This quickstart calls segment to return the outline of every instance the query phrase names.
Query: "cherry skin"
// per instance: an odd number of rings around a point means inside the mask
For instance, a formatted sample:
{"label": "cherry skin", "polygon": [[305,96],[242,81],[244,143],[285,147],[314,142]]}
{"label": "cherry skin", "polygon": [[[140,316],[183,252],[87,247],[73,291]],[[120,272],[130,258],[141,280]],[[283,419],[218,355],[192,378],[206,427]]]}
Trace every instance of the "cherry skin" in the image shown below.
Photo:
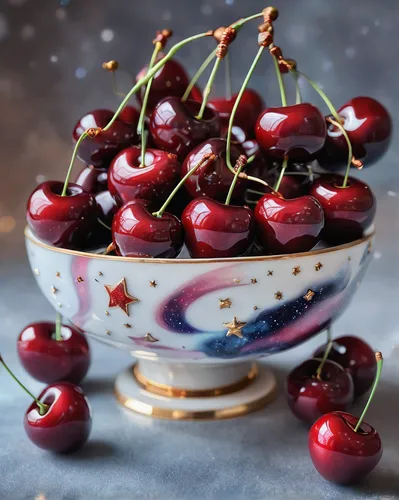
{"label": "cherry skin", "polygon": [[[181,170],[181,177],[183,177],[193,168],[198,164],[204,155],[214,153],[218,158],[213,162],[208,162],[196,169],[184,183],[186,189],[190,196],[194,198],[201,196],[206,196],[221,201],[225,200],[234,177],[226,164],[226,140],[219,138],[212,138],[202,143],[192,150],[183,162]],[[233,199],[239,198],[243,195],[247,182],[242,179],[238,179],[233,194]],[[240,147],[232,145],[231,150],[231,160],[233,166],[243,151]]]}
{"label": "cherry skin", "polygon": [[57,247],[76,249],[82,248],[96,220],[96,203],[94,197],[75,184],[69,184],[66,196],[62,197],[63,182],[47,181],[38,186],[31,195],[27,204],[27,221],[33,233],[44,242]]}
{"label": "cherry skin", "polygon": [[113,220],[112,227],[112,235],[113,241],[117,254],[128,257],[146,257],[173,258],[177,256],[181,249],[183,242],[183,232],[181,222],[174,215],[164,212],[161,218],[154,216],[147,210],[147,203],[139,200],[134,200],[126,204],[118,211]]}
{"label": "cherry skin", "polygon": [[213,258],[234,257],[246,254],[252,245],[254,233],[254,225],[253,214],[249,207],[225,205],[207,197],[201,197],[189,202],[182,215],[182,222],[185,232],[185,242],[190,255],[194,258]]}
{"label": "cherry skin", "polygon": [[[86,137],[79,147],[78,154],[78,158],[86,164],[96,167],[107,167],[115,155],[122,149],[132,144],[137,143],[138,138],[136,130],[130,124],[123,121],[118,118],[107,132],[101,132],[94,138]],[[73,138],[75,142],[77,141],[84,131],[90,128],[104,128],[110,121],[114,114],[111,110],[99,109],[82,116],[73,129]]]}
{"label": "cherry skin", "polygon": [[343,177],[337,174],[328,174],[321,176],[315,180],[310,190],[310,195],[316,198],[323,208],[325,216],[325,226],[323,230],[322,239],[331,244],[336,245],[347,243],[353,241],[362,237],[364,232],[372,223],[374,219],[376,211],[376,200],[369,186],[360,180],[350,177],[346,188],[342,188],[343,181]]}
{"label": "cherry skin", "polygon": [[[334,339],[333,345],[327,358],[338,363],[351,375],[354,383],[354,387],[355,399],[368,391],[372,385],[376,375],[376,368],[375,353],[369,344],[358,337],[352,336],[344,336]],[[314,352],[314,357],[319,357],[323,356],[326,345],[320,347]]]}
{"label": "cherry skin", "polygon": [[259,117],[255,127],[255,131],[256,139],[261,149],[269,156],[280,161],[287,155],[292,161],[305,162],[313,159],[316,154],[324,145],[326,138],[326,127],[325,118],[317,108],[311,104],[307,103],[304,103],[295,105],[283,107],[267,108]]}
{"label": "cherry skin", "polygon": [[91,411],[88,402],[81,389],[77,386],[68,382],[59,382],[46,387],[38,398],[40,402],[49,406],[45,414],[40,415],[37,403],[33,402],[25,413],[24,424],[25,431],[32,442],[40,448],[57,453],[66,453],[75,451],[85,444],[90,434],[92,423]]}
{"label": "cherry skin", "polygon": [[92,232],[88,238],[84,248],[84,250],[97,249],[103,247],[107,247],[112,237],[111,229],[113,218],[119,209],[120,208],[108,190],[99,193],[94,196],[97,204],[97,218],[96,225]]}
{"label": "cherry skin", "polygon": [[94,195],[100,192],[107,190],[108,168],[96,168],[90,165],[84,167],[76,178],[75,183],[81,186],[83,190]]}
{"label": "cherry skin", "polygon": [[287,378],[286,390],[287,402],[293,414],[299,419],[312,424],[322,415],[332,411],[339,410],[343,411],[348,409],[353,402],[354,398],[354,387],[352,378],[342,367],[333,361],[327,360],[323,367],[320,380],[316,376],[316,372],[321,362],[321,358],[313,358],[306,361],[292,370]]}
{"label": "cherry skin", "polygon": [[38,322],[27,325],[18,337],[17,348],[19,357],[26,371],[34,378],[42,382],[51,383],[66,381],[77,384],[85,377],[90,365],[90,355],[89,346],[85,337],[77,330],[71,326],[62,324],[61,331],[62,340],[55,340],[55,324],[52,322]]}
{"label": "cherry skin", "polygon": [[162,100],[156,105],[150,118],[149,129],[153,139],[157,147],[175,154],[182,160],[196,146],[207,139],[218,136],[220,128],[219,119],[216,112],[206,106],[203,118],[199,120],[195,117],[198,113],[201,107],[200,103],[193,100],[188,100],[184,103],[177,97],[169,97]]}
{"label": "cherry skin", "polygon": [[118,117],[118,121],[119,120],[130,125],[134,131],[136,134],[137,132],[137,128],[140,115],[140,112],[135,107],[131,106],[128,105],[123,108]]}
{"label": "cherry skin", "polygon": [[[354,156],[363,162],[364,166],[369,166],[375,163],[383,156],[388,149],[392,133],[392,120],[387,110],[377,101],[369,97],[355,97],[339,109],[338,113],[342,120],[342,124],[348,135],[351,142]],[[340,130],[334,124],[328,124],[326,141],[325,145],[318,155],[317,159],[321,166],[329,170],[337,170],[346,166],[348,157],[348,148],[345,138]]]}
{"label": "cherry skin", "polygon": [[320,204],[314,197],[305,195],[294,199],[288,200],[279,197],[273,194],[265,194],[258,202],[254,211],[257,228],[258,237],[265,251],[269,254],[286,254],[304,252],[310,250],[318,243],[324,224],[324,217],[322,208]]}
{"label": "cherry skin", "polygon": [[380,436],[373,427],[363,421],[356,433],[354,429],[359,419],[351,414],[339,411],[335,411],[322,416],[314,423],[309,432],[308,445],[311,458],[315,467],[322,477],[330,481],[340,484],[350,484],[358,481],[373,470],[381,458],[383,450]]}

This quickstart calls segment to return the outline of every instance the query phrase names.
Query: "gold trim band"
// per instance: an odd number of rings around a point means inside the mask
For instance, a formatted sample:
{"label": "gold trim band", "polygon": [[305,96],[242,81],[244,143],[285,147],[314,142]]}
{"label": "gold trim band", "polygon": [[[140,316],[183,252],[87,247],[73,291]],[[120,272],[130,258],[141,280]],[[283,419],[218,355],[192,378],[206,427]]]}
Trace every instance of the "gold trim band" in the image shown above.
{"label": "gold trim band", "polygon": [[151,380],[144,376],[139,370],[137,363],[133,367],[133,373],[136,380],[142,387],[142,388],[150,393],[171,398],[191,398],[212,397],[230,394],[245,388],[255,379],[258,374],[258,367],[256,363],[253,363],[250,370],[246,376],[234,383],[216,388],[201,390],[194,390],[179,388],[165,384],[161,384]]}

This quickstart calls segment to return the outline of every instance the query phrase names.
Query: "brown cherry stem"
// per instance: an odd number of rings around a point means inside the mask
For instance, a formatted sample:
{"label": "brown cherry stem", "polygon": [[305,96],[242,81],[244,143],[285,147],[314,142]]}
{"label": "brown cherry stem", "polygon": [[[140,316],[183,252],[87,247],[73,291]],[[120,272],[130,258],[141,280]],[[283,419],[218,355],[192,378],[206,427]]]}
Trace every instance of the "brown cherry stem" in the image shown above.
{"label": "brown cherry stem", "polygon": [[332,340],[330,340],[327,346],[322,359],[316,371],[316,377],[318,380],[322,380],[321,376],[324,365],[328,357],[330,352],[333,345],[333,344]]}

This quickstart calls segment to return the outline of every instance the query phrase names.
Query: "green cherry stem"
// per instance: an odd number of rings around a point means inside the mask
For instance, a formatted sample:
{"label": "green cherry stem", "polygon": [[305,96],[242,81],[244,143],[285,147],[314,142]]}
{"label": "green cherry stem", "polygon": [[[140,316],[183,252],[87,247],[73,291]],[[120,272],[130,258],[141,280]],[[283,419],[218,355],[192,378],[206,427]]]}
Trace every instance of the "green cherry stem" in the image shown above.
{"label": "green cherry stem", "polygon": [[225,69],[225,97],[227,100],[231,100],[232,96],[232,89],[231,68],[231,63],[229,53],[227,53],[224,59]]}
{"label": "green cherry stem", "polygon": [[72,173],[74,162],[76,158],[78,150],[80,146],[80,145],[83,141],[88,135],[87,131],[84,131],[77,141],[75,145],[69,165],[66,177],[61,194],[62,197],[66,196],[68,188],[70,178]]}
{"label": "green cherry stem", "polygon": [[158,211],[152,213],[152,215],[161,218],[164,212],[171,201],[175,195],[185,182],[197,169],[205,164],[208,164],[214,162],[218,159],[218,156],[212,153],[204,155],[201,159],[193,168],[189,170],[176,186],[170,194],[164,203]]}
{"label": "green cherry stem", "polygon": [[239,176],[242,170],[247,164],[247,158],[243,155],[241,155],[237,161],[236,166],[236,171],[233,180],[231,184],[226,198],[225,205],[229,205],[231,200],[232,195],[237,182]]}
{"label": "green cherry stem", "polygon": [[272,57],[274,64],[276,74],[281,96],[281,102],[283,107],[287,106],[287,101],[285,88],[282,75],[279,66],[277,58],[273,55],[272,56]]}
{"label": "green cherry stem", "polygon": [[61,330],[62,324],[61,326],[62,318],[62,317],[60,313],[58,311],[56,315],[55,326],[55,340],[58,341],[62,341],[63,339],[61,334]]}
{"label": "green cherry stem", "polygon": [[325,351],[322,359],[316,371],[316,377],[318,380],[322,380],[321,376],[324,365],[328,357],[330,352],[333,345],[333,344],[332,340],[330,340]]}
{"label": "green cherry stem", "polygon": [[377,365],[377,370],[372,390],[369,396],[368,400],[360,417],[354,429],[355,432],[357,432],[360,426],[364,419],[365,415],[374,396],[381,374],[383,364],[383,360],[382,353],[378,351],[375,354]]}
{"label": "green cherry stem", "polygon": [[188,98],[193,88],[197,82],[198,80],[207,68],[214,59],[217,49],[214,49],[208,56],[197,71],[194,76],[191,80],[181,100],[183,102],[185,102]]}
{"label": "green cherry stem", "polygon": [[49,407],[49,406],[45,404],[40,402],[19,380],[10,369],[7,365],[3,359],[1,355],[0,356],[0,362],[9,374],[19,385],[36,403],[39,409],[39,411],[40,415],[44,415],[47,411]]}
{"label": "green cherry stem", "polygon": [[291,72],[290,72],[292,75],[294,79],[296,91],[296,95],[295,104],[301,104],[302,102],[302,97],[300,88],[299,83],[299,76],[297,73]]}
{"label": "green cherry stem", "polygon": [[330,324],[327,328],[327,344],[331,342],[332,340],[332,331],[331,326]]}
{"label": "green cherry stem", "polygon": [[201,120],[203,117],[204,112],[211,92],[214,81],[222,60],[222,58],[217,57],[216,59],[204,91],[202,100],[201,107],[198,114],[195,118],[199,120]]}
{"label": "green cherry stem", "polygon": [[278,191],[280,187],[280,185],[284,176],[285,171],[288,165],[288,156],[284,156],[282,166],[279,177],[274,187],[274,191]]}

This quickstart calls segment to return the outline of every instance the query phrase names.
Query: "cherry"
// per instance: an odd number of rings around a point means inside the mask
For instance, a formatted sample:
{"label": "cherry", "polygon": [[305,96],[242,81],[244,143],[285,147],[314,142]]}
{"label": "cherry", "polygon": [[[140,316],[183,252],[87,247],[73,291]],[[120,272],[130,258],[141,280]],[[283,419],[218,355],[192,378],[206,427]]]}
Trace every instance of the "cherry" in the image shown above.
{"label": "cherry", "polygon": [[[224,201],[228,192],[233,179],[233,176],[226,164],[226,140],[219,138],[212,138],[202,143],[192,150],[182,164],[181,173],[182,177],[196,165],[203,156],[207,154],[214,153],[217,157],[216,161],[210,163],[206,163],[199,168],[188,178],[184,184],[188,192],[191,197],[207,196],[220,201]],[[246,181],[242,179],[238,179],[234,193],[234,197],[238,198],[242,196],[246,186]],[[233,145],[231,149],[232,162],[234,163],[243,152],[241,148]]]}
{"label": "cherry", "polygon": [[305,195],[291,200],[286,200],[271,193],[263,196],[258,202],[254,210],[255,218],[257,225],[257,234],[266,252],[270,254],[285,254],[303,252],[310,250],[316,245],[320,238],[320,235],[324,225],[324,217],[322,208],[320,204],[314,197]]}
{"label": "cherry", "polygon": [[[362,161],[365,167],[371,165],[380,159],[385,153],[388,148],[390,142],[392,131],[392,120],[387,110],[377,101],[369,97],[356,97],[341,107],[338,111],[342,124],[348,135],[352,145],[354,156]],[[333,170],[346,166],[348,151],[348,147],[345,138],[340,130],[331,123],[327,129],[327,138],[324,146],[317,156],[317,160],[322,167]]]}
{"label": "cherry", "polygon": [[127,105],[123,108],[118,117],[119,120],[126,123],[130,125],[136,134],[139,119],[140,113],[135,107]]}
{"label": "cherry", "polygon": [[[136,129],[130,124],[118,118],[107,132],[101,132],[95,137],[86,137],[81,144],[77,153],[79,159],[88,165],[96,167],[108,167],[110,162],[117,153],[122,149],[132,144],[136,143],[138,139]],[[104,128],[111,120],[114,114],[111,110],[99,109],[88,113],[81,118],[74,127],[73,134],[73,139],[76,142],[85,130],[92,128]]]}
{"label": "cherry", "polygon": [[85,192],[79,185],[69,183],[66,196],[61,196],[64,183],[56,181],[46,181],[38,186],[31,195],[27,204],[27,221],[34,234],[40,239],[47,243],[58,247],[69,248],[81,248],[92,229],[96,218],[96,205],[94,197],[89,193]]}
{"label": "cherry", "polygon": [[[359,397],[370,389],[376,374],[376,364],[374,351],[368,344],[359,337],[351,336],[343,336],[334,339],[332,347],[328,357],[329,359],[338,363],[351,375],[354,383],[354,388],[355,398]],[[314,357],[319,357],[323,355],[325,351],[326,345],[320,347],[314,352]]]}
{"label": "cherry", "polygon": [[192,258],[211,258],[234,257],[245,254],[250,248],[253,242],[254,226],[253,213],[248,207],[225,205],[207,197],[201,197],[189,202],[182,215],[182,222],[185,232],[185,243]]}
{"label": "cherry", "polygon": [[111,237],[111,229],[113,218],[119,209],[120,208],[112,196],[109,191],[104,191],[95,195],[95,199],[97,204],[97,223],[95,228],[88,238],[84,249],[95,249],[106,246],[109,244]]}
{"label": "cherry", "polygon": [[351,376],[338,364],[330,360],[326,360],[323,365],[319,376],[317,371],[321,364],[321,360],[314,358],[306,361],[292,370],[287,378],[286,393],[288,404],[293,414],[299,419],[309,423],[313,423],[323,414],[336,410],[347,410],[353,402],[354,396],[354,388]]}
{"label": "cherry", "polygon": [[320,175],[320,178],[315,180],[310,190],[310,195],[317,199],[323,208],[325,216],[325,224],[322,235],[323,240],[331,244],[337,245],[353,241],[362,237],[364,232],[373,222],[376,210],[376,200],[370,188],[366,183],[354,178],[349,178],[346,188],[342,187],[344,178],[337,174]]}
{"label": "cherry", "polygon": [[178,97],[169,97],[162,100],[156,105],[150,118],[149,128],[153,139],[157,147],[178,155],[181,160],[196,146],[210,137],[217,137],[219,134],[219,119],[216,113],[208,107],[205,108],[204,117],[200,120],[194,117],[199,113],[201,105],[197,101],[189,100],[183,103]]}
{"label": "cherry", "polygon": [[326,137],[326,125],[324,117],[316,107],[308,103],[304,103],[295,105],[271,108],[267,108],[259,117],[255,127],[255,131],[256,139],[261,149],[268,155],[276,159],[281,160],[286,156],[292,160],[303,162],[311,160],[319,150],[323,147]]}
{"label": "cherry", "polygon": [[118,255],[129,257],[147,257],[170,258],[176,257],[180,251],[183,243],[183,233],[181,223],[176,217],[171,214],[164,212],[160,218],[153,215],[148,211],[146,202],[139,200],[134,200],[126,204],[118,211],[113,220],[112,227],[112,232],[113,244]]}
{"label": "cherry", "polygon": [[108,177],[107,168],[96,168],[91,165],[84,167],[79,174],[76,179],[75,183],[81,186],[83,190],[89,193],[94,194],[107,190],[107,179]]}
{"label": "cherry", "polygon": [[71,326],[67,325],[62,325],[60,333],[62,339],[56,340],[55,336],[56,324],[51,322],[32,323],[25,327],[19,336],[17,344],[18,353],[23,366],[30,375],[41,382],[50,383],[65,381],[77,384],[85,377],[90,365],[90,355],[89,346],[84,335]]}
{"label": "cherry", "polygon": [[180,166],[176,156],[170,153],[155,149],[147,149],[145,153],[145,166],[142,166],[141,150],[139,147],[133,146],[122,151],[115,157],[110,167],[108,177],[108,183],[109,191],[120,205],[136,199],[144,199],[149,201],[156,200],[162,201],[171,191],[179,178]]}

